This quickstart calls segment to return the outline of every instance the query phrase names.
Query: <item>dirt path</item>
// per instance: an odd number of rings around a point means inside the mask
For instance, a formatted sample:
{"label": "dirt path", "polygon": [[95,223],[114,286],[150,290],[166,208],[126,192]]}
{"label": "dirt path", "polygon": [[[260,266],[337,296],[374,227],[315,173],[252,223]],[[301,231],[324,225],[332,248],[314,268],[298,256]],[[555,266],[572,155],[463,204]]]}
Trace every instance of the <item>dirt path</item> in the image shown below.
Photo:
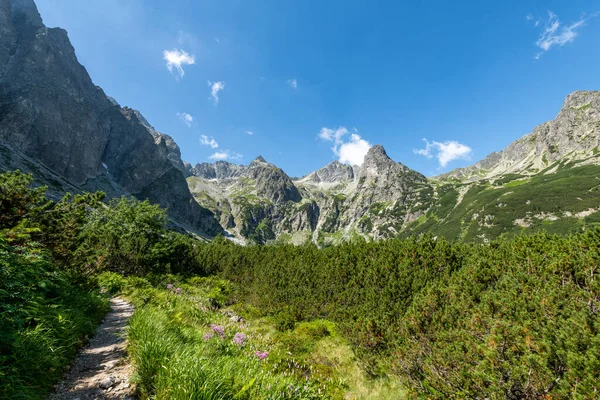
{"label": "dirt path", "polygon": [[128,383],[131,368],[128,362],[125,346],[126,325],[133,312],[132,306],[121,298],[112,298],[111,303],[111,310],[97,330],[96,334],[78,356],[64,380],[58,384],[55,393],[50,396],[48,400],[123,399],[134,399],[134,388]]}

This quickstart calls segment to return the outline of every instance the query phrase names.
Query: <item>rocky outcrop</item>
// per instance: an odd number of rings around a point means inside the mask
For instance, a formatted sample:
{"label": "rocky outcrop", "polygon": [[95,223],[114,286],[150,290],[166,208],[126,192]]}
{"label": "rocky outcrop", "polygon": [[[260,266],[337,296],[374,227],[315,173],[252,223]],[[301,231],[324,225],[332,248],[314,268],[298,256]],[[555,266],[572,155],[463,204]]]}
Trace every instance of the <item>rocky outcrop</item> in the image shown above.
{"label": "rocky outcrop", "polygon": [[217,179],[221,180],[225,179],[229,179],[242,176],[246,174],[248,169],[247,167],[230,163],[225,161],[218,161],[214,164],[206,163],[195,164],[197,165],[190,169],[190,174],[197,177],[205,179]]}
{"label": "rocky outcrop", "polygon": [[509,145],[505,150],[491,154],[483,160],[471,166],[454,170],[436,178],[442,180],[456,180],[470,182],[486,179],[496,179],[508,174],[533,175],[553,166],[557,162],[577,161],[581,164],[600,164],[600,160],[597,156],[600,143],[600,91],[576,91],[567,97],[561,110],[556,118],[535,128],[532,133],[526,135]]}
{"label": "rocky outcrop", "polygon": [[265,198],[275,203],[281,203],[289,201],[298,202],[302,199],[298,190],[286,173],[282,170],[267,162],[260,156],[251,163],[248,172],[249,177],[256,181],[257,194],[261,197]]}
{"label": "rocky outcrop", "polygon": [[353,167],[347,164],[343,164],[336,160],[328,165],[298,180],[307,183],[345,183],[353,181],[355,176]]}
{"label": "rocky outcrop", "polygon": [[[166,156],[173,166],[182,172],[186,177],[189,176],[190,164],[181,160],[181,152],[179,147],[172,137],[166,134],[158,132],[138,110],[131,109],[127,107],[121,108],[121,111],[126,118],[131,119],[135,117],[147,130],[153,137],[156,145],[164,152],[166,147]],[[112,103],[118,105],[115,100],[109,97]]]}
{"label": "rocky outcrop", "polygon": [[132,110],[115,105],[92,81],[84,67],[79,64],[66,32],[58,28],[49,29],[44,26],[33,0],[0,0],[0,17],[2,33],[0,40],[0,141],[15,151],[40,163],[74,186],[90,190],[106,186],[103,182],[110,181],[110,186],[118,189],[118,194],[130,194],[153,202],[167,208],[172,219],[193,230],[210,235],[220,232],[221,228],[212,215],[193,200],[183,174],[184,169],[175,144],[164,135],[156,140],[147,123],[140,120]]}

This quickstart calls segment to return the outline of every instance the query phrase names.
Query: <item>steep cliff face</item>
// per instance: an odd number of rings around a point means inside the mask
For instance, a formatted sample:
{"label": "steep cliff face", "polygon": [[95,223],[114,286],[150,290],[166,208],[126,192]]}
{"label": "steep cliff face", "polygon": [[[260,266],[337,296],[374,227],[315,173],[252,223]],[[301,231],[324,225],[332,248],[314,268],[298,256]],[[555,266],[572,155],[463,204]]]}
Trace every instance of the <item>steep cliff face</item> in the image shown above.
{"label": "steep cliff face", "polygon": [[0,0],[0,17],[2,33],[0,40],[0,141],[13,151],[39,163],[74,186],[90,189],[111,187],[110,195],[129,194],[144,198],[168,208],[171,217],[184,226],[209,235],[217,233],[222,229],[208,211],[203,209],[193,200],[186,183],[175,149],[168,139],[157,140],[145,125],[128,109],[117,106],[93,83],[84,67],[79,64],[65,31],[57,28],[49,29],[44,26],[33,0]]}
{"label": "steep cliff face", "polygon": [[557,162],[577,161],[581,164],[599,164],[600,160],[596,157],[600,144],[600,91],[576,91],[567,97],[561,110],[555,119],[538,126],[529,134],[510,144],[505,150],[491,154],[483,160],[470,167],[458,169],[437,177],[442,180],[454,179],[460,181],[473,182],[478,180],[499,178],[508,174],[533,175],[550,167]]}

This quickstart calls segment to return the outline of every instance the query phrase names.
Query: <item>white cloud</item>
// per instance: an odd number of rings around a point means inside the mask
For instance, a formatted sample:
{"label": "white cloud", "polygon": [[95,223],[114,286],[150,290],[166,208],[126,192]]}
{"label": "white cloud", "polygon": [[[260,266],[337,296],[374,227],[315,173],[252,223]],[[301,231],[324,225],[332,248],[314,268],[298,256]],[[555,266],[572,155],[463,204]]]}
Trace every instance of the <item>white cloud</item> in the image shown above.
{"label": "white cloud", "polygon": [[175,68],[178,73],[181,79],[185,74],[182,65],[195,65],[195,57],[182,50],[175,49],[173,50],[165,50],[163,53],[164,60],[167,61],[166,66],[171,73]]}
{"label": "white cloud", "polygon": [[294,77],[294,79],[291,79],[286,82],[294,89],[297,89],[298,85],[297,81]]}
{"label": "white cloud", "polygon": [[224,90],[225,86],[225,83],[220,81],[218,82],[214,82],[208,81],[208,84],[211,88],[211,96],[213,100],[215,105],[218,105],[219,99],[219,95],[218,95],[220,91]]}
{"label": "white cloud", "polygon": [[320,138],[327,141],[333,141],[337,145],[341,143],[341,139],[349,132],[345,127],[341,126],[340,128],[334,129],[326,128],[322,128],[319,134]]}
{"label": "white cloud", "polygon": [[526,17],[527,20],[530,21],[534,19],[532,15],[530,14],[529,13]]}
{"label": "white cloud", "polygon": [[240,154],[235,152],[231,152],[230,150],[222,150],[224,151],[220,151],[213,154],[209,157],[212,160],[217,160],[215,161],[224,160],[238,160],[244,157]]}
{"label": "white cloud", "polygon": [[255,134],[254,133],[253,131],[245,131],[246,134],[251,136]]}
{"label": "white cloud", "polygon": [[194,119],[189,113],[177,113],[177,117],[185,123],[189,127],[191,127],[192,124]]}
{"label": "white cloud", "polygon": [[414,150],[414,153],[430,158],[436,157],[441,167],[446,167],[449,162],[460,159],[469,159],[472,153],[472,149],[469,147],[456,141],[446,141],[442,143],[434,141],[430,142],[426,139],[423,139],[427,145],[424,149]]}
{"label": "white cloud", "polygon": [[209,146],[214,149],[219,147],[218,143],[211,137],[210,139],[209,137],[205,135],[201,135],[200,140],[201,144],[204,145]]}
{"label": "white cloud", "polygon": [[334,143],[332,150],[338,158],[340,162],[353,165],[362,165],[366,154],[371,147],[371,144],[367,141],[361,138],[356,131],[350,135],[349,140],[345,141],[345,137],[349,132],[345,127],[341,126],[336,129],[326,128],[322,128],[318,136],[321,140],[329,141]]}
{"label": "white cloud", "polygon": [[[542,50],[535,55],[535,59],[539,59],[543,53],[548,51],[556,46],[561,47],[574,41],[579,34],[577,30],[586,24],[587,19],[583,17],[579,20],[567,26],[562,25],[557,15],[550,11],[548,13],[548,19],[540,36],[536,42],[536,46]],[[539,21],[537,21],[535,26],[539,26]],[[589,16],[594,17],[595,15]]]}
{"label": "white cloud", "polygon": [[353,133],[350,137],[350,141],[341,145],[338,149],[337,155],[339,156],[339,162],[346,163],[352,165],[362,165],[365,156],[371,147],[370,143],[363,139],[357,134]]}

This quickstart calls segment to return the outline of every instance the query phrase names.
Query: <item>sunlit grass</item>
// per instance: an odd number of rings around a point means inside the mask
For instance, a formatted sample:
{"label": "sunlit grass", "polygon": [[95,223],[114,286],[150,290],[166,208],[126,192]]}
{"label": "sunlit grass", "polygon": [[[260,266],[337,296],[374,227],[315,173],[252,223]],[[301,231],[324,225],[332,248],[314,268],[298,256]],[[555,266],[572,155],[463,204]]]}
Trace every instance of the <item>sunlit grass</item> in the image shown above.
{"label": "sunlit grass", "polygon": [[[338,334],[335,324],[325,319],[299,323],[290,330],[277,330],[276,317],[262,317],[258,310],[238,304],[219,309],[225,302],[223,292],[228,290],[228,283],[217,279],[195,278],[185,282],[179,281],[171,289],[167,289],[167,281],[175,281],[177,277],[170,277],[161,283],[155,280],[156,288],[140,282],[139,278],[121,278],[114,274],[106,274],[100,279],[108,285],[123,290],[136,305],[137,310],[132,319],[129,334],[129,351],[135,370],[134,380],[137,384],[142,399],[300,399],[403,399],[403,392],[399,386],[386,379],[372,380],[366,376],[347,342]],[[241,322],[231,321],[230,316],[239,313],[245,317]],[[237,333],[243,340],[241,345],[233,340]],[[182,288],[179,295],[176,291],[177,287]]]}

